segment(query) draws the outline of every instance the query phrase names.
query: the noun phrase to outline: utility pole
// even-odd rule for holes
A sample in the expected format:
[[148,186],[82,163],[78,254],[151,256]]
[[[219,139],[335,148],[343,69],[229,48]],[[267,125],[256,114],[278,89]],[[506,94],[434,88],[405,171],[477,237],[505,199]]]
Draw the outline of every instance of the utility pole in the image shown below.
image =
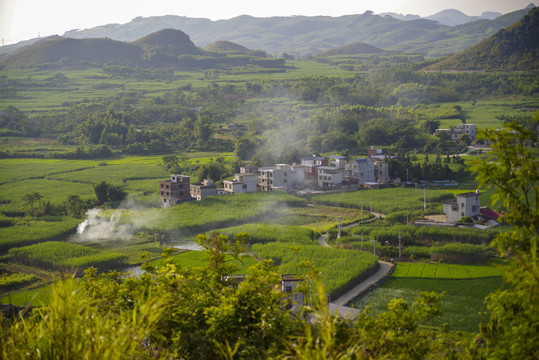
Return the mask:
[[361,200],[361,225],[363,222],[363,200]]
[[426,188],[423,188],[424,202],[424,211],[426,211]]
[[370,211],[372,214],[373,209],[372,211],[372,199],[370,199]]
[[363,232],[362,230],[361,241],[361,250],[363,250]]
[[401,258],[401,230],[399,230],[399,261]]
[[338,220],[338,226],[337,235],[337,239],[340,239],[341,237],[341,218],[336,219]]

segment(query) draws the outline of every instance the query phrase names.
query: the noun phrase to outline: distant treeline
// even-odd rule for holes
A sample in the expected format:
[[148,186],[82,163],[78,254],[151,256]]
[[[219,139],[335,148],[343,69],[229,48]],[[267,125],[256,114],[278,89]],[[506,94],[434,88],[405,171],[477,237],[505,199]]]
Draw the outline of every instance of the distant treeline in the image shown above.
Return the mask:
[[118,65],[105,65],[103,68],[104,73],[106,74],[124,78],[134,78],[143,80],[152,79],[168,80],[174,78],[174,69],[170,68],[152,68],[134,67]]

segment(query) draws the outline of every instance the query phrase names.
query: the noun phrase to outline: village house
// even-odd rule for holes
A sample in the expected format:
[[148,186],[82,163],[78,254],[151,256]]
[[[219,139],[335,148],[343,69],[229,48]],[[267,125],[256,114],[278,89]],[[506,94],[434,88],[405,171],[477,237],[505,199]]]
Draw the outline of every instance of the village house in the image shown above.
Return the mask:
[[288,164],[277,164],[270,167],[264,167],[260,168],[258,172],[257,183],[257,189],[260,191],[279,191],[291,192],[292,186],[293,174]]
[[163,206],[168,207],[187,201],[192,200],[190,189],[190,177],[188,176],[176,174],[177,175],[171,175],[171,179],[167,180],[159,181],[159,194],[162,201]]
[[212,179],[206,179],[200,184],[191,184],[190,187],[191,196],[198,201],[200,201],[209,196],[217,195],[218,193],[217,188]]
[[365,182],[375,182],[374,161],[371,159],[362,159],[358,158],[349,163],[345,163],[345,177],[348,181],[352,182],[356,182],[362,186]]
[[242,193],[253,192],[257,191],[257,174],[258,168],[254,166],[249,166],[245,167],[240,167],[240,173],[235,175],[234,180],[223,180],[225,194],[226,193]]
[[480,213],[480,194],[478,190],[475,192],[457,194],[456,199],[447,200],[443,202],[443,212],[446,216],[446,221],[452,223],[458,222],[462,218],[467,216],[470,217],[478,216]]
[[462,136],[466,134],[471,141],[474,141],[476,136],[476,124],[465,124],[459,123],[455,128],[449,129],[437,129],[433,135],[436,135],[443,132],[448,133],[450,140],[454,141],[459,143]]
[[333,188],[337,186],[342,184],[343,179],[343,175],[342,169],[329,166],[320,166],[317,168],[318,176],[318,180],[317,184],[319,188]]

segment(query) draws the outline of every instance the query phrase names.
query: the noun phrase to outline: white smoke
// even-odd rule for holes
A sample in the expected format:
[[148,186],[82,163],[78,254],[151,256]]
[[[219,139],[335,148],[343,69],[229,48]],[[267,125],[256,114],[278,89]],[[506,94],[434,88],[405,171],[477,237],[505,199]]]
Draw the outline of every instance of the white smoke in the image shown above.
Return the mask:
[[130,240],[136,231],[134,224],[128,223],[123,224],[119,222],[124,210],[115,210],[110,213],[106,213],[101,209],[91,209],[86,212],[87,217],[78,227],[76,241],[94,242],[110,240]]

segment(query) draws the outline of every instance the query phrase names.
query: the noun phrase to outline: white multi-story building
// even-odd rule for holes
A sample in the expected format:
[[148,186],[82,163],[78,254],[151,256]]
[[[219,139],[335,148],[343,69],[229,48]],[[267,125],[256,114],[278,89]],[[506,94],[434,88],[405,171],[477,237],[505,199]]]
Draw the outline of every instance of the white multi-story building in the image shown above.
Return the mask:
[[480,195],[479,191],[474,192],[458,194],[455,199],[448,200],[443,202],[443,211],[446,216],[446,221],[452,223],[457,222],[463,217],[467,216],[471,217],[476,216],[480,214]]
[[332,188],[338,185],[342,184],[343,178],[343,169],[330,166],[321,166],[317,168],[318,174],[317,184],[319,188]]
[[466,134],[470,140],[474,141],[476,136],[476,124],[465,124],[459,123],[455,128],[449,129],[437,129],[434,135],[442,132],[446,132],[450,136],[450,140],[454,141],[459,142],[462,136],[462,135]]
[[274,191],[279,190],[287,192],[291,192],[292,186],[293,174],[289,165],[287,164],[277,164],[270,167],[263,167],[258,170],[257,188],[261,191]]
[[242,193],[253,192],[257,191],[257,167],[240,167],[240,173],[235,175],[233,180],[223,180],[224,190],[227,193]]

